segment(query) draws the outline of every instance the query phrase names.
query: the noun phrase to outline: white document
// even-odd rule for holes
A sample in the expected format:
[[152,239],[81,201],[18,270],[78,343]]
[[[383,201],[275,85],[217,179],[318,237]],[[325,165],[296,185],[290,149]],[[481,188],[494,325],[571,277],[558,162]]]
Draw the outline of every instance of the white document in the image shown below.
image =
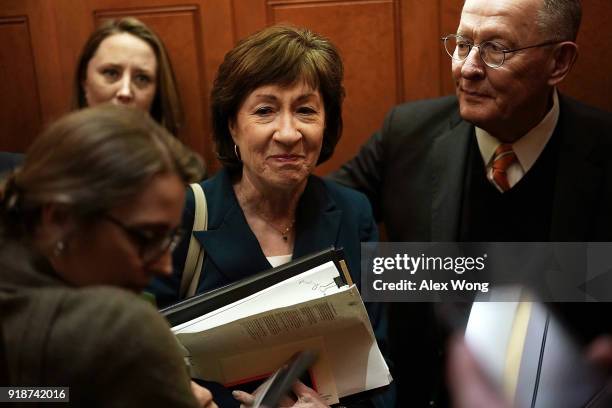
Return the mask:
[[245,298],[212,312],[171,328],[174,333],[186,333],[201,332],[220,325],[262,312],[303,302],[331,294],[339,291],[334,279],[341,275],[334,263],[330,261],[308,271],[279,283]]
[[[333,279],[340,275],[334,264],[330,262],[206,315],[173,328],[178,339],[186,350],[186,358],[190,361],[192,376],[229,385],[234,385],[246,379],[268,374],[276,368],[272,363],[286,360],[293,352],[309,348],[319,352],[318,370],[312,371],[319,388],[329,404],[337,402],[337,398],[388,385],[392,379],[389,370],[376,342],[368,316],[358,291],[355,285],[338,288]],[[246,371],[234,369],[240,360],[250,368]]]

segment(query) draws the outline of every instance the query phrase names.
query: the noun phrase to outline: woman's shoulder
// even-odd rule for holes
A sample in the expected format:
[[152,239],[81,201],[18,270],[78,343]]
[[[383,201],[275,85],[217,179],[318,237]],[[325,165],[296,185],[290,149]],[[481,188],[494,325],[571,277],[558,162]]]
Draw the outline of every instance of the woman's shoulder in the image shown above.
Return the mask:
[[[48,339],[51,346],[58,355],[79,350],[84,357],[89,356],[92,360],[101,362],[99,353],[104,350],[120,350],[123,343],[132,344],[134,338],[140,338],[143,351],[148,352],[147,358],[156,353],[163,352],[162,344],[172,345],[173,338],[169,330],[169,326],[153,305],[137,295],[124,289],[104,286],[93,286],[83,288],[57,289],[58,305],[51,323]],[[65,349],[65,345],[75,344],[79,344],[76,349]],[[46,296],[51,297],[49,288]],[[114,357],[121,358],[121,352]]]
[[122,343],[128,344],[138,338],[145,344],[167,338],[165,344],[172,344],[173,339],[166,323],[153,306],[127,290],[111,287],[95,286],[83,288],[74,288],[63,285],[23,289],[12,303],[19,312],[20,322],[11,326],[15,332],[20,331],[24,333],[22,348],[34,354],[44,353],[47,367],[53,367],[59,376],[71,376],[76,373],[80,375],[88,370],[88,364],[100,365],[111,364],[117,359],[121,359]]
[[[220,208],[224,208],[231,202],[235,201],[233,190],[231,177],[227,169],[222,168],[211,177],[199,183],[205,195],[206,200],[210,210],[214,211]],[[187,198],[187,206],[193,208],[195,205],[195,201],[193,191],[188,191]]]
[[359,210],[366,210],[371,212],[370,204],[366,196],[362,193],[349,187],[340,184],[335,181],[328,178],[321,178],[317,176],[312,176],[314,182],[319,184],[325,188],[330,197],[335,201],[338,206],[343,207],[347,206],[350,208],[355,208]]
[[[94,286],[69,290],[62,297],[61,311],[61,318],[67,321],[70,326],[78,327],[103,328],[108,335],[113,333],[108,329],[118,329],[120,334],[122,330],[138,330],[145,324],[162,328],[166,331],[168,327],[153,305],[141,297],[125,289],[108,286]],[[95,319],[90,318],[95,315]]]
[[[96,286],[69,290],[63,295],[49,334],[49,352],[58,356],[72,355],[72,358],[79,361],[75,368],[76,372],[87,370],[87,365],[94,367],[114,367],[118,369],[132,364],[137,360],[145,359],[156,364],[168,365],[163,360],[179,358],[175,340],[167,323],[152,304],[140,296],[121,288],[102,286]],[[140,356],[136,359],[132,355],[136,346]]]
[[227,169],[221,167],[215,174],[208,178],[199,182],[200,186],[206,191],[219,189],[222,188],[227,188],[228,185],[231,186],[231,178],[230,174]]
[[371,204],[367,198],[363,193],[342,185],[332,180],[314,177],[313,182],[318,183],[325,189],[332,204],[332,208],[341,210],[343,225],[353,225],[359,233],[359,241],[376,241],[378,238],[377,230],[373,215]]
[[183,223],[186,225],[192,225],[196,204],[196,200],[194,187],[191,185],[199,185],[203,193],[210,211],[210,207],[211,201],[215,200],[215,198],[219,196],[224,183],[223,178],[220,174],[222,172],[218,172],[210,178],[192,184],[186,188],[185,207],[184,205]]
[[[178,406],[190,405],[189,382],[177,343],[167,323],[152,305],[134,293],[118,288],[100,286],[74,289],[65,292],[47,339],[46,358],[49,367],[53,367],[53,373],[59,380],[75,382],[75,391],[99,393],[98,397],[104,399],[120,398],[129,401],[150,401],[154,394],[162,401],[182,402]],[[153,391],[140,396],[125,395],[126,390],[149,386]],[[96,384],[103,388],[114,389],[106,395],[102,390],[91,390],[86,378],[96,375]],[[87,396],[81,394],[79,400]],[[114,387],[121,383],[123,387]],[[173,378],[173,382],[166,379]]]

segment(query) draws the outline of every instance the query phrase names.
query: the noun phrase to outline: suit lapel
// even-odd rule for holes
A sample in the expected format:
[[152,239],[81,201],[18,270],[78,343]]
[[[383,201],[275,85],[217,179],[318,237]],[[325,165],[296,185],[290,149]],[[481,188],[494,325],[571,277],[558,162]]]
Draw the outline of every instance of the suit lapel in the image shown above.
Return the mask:
[[337,208],[334,201],[328,194],[323,181],[315,176],[310,177],[306,188],[298,205],[296,216],[297,220],[296,229],[296,239],[294,247],[294,259],[328,247],[335,246],[337,242],[340,228],[340,223],[342,215],[342,211]]
[[229,175],[225,170],[221,170],[219,174],[212,179],[206,190],[209,212],[209,227],[207,231],[195,232],[194,235],[206,252],[206,256],[216,267],[220,273],[226,277],[229,282],[239,280],[255,273],[269,269],[271,266],[264,255],[255,236],[249,227],[235,196]]
[[451,121],[449,130],[438,138],[433,145],[431,161],[432,210],[431,215],[431,241],[456,241],[458,237],[463,186],[470,139],[473,135],[473,126],[466,122],[461,120],[458,114]]
[[[229,176],[223,169],[220,174],[214,178],[206,189],[209,206],[209,227],[207,231],[195,232],[194,235],[206,251],[206,255],[219,271],[230,282],[236,281],[271,268],[255,236],[249,227],[233,191]],[[316,177],[310,177],[306,188],[298,204],[296,216],[296,238],[293,259],[336,244],[339,233],[342,211],[337,209],[334,201],[329,196],[322,180]]]

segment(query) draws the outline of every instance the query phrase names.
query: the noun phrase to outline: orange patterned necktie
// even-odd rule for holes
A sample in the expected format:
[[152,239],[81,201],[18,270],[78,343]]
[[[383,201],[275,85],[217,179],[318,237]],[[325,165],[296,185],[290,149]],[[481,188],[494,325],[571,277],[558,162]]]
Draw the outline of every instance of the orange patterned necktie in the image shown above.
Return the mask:
[[500,144],[495,151],[493,161],[489,173],[489,178],[493,183],[501,192],[507,192],[510,188],[506,171],[512,164],[518,161],[515,153],[512,149],[512,145],[508,144]]

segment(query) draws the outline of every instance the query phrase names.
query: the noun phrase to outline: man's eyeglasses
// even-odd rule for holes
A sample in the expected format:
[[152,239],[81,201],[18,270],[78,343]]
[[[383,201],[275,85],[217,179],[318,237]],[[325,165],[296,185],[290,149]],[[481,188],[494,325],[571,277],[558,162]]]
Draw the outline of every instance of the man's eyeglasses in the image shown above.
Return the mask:
[[128,237],[135,243],[138,248],[140,258],[144,264],[150,264],[156,261],[167,251],[173,251],[176,246],[180,241],[184,232],[181,228],[176,228],[162,232],[156,232],[150,229],[131,227],[124,224],[123,222],[108,214],[103,214],[103,219],[107,220],[123,230]]
[[458,61],[462,61],[466,59],[470,53],[473,47],[478,47],[480,57],[487,66],[493,68],[498,68],[502,66],[506,58],[506,54],[532,48],[546,46],[563,42],[558,40],[550,41],[524,47],[509,49],[499,43],[492,41],[486,41],[479,44],[474,44],[471,40],[459,35],[448,35],[440,39],[444,42],[445,50],[451,58]]

